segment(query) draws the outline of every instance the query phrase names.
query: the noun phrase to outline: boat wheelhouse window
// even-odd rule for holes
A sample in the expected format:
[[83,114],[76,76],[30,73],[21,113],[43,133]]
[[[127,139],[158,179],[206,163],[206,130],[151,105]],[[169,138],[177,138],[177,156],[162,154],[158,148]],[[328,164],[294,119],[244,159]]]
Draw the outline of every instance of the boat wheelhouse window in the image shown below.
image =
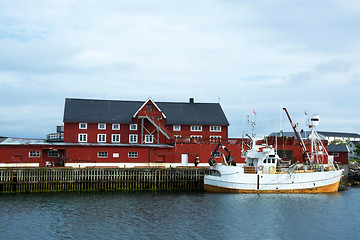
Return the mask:
[[263,163],[266,163],[266,159],[265,160],[264,158]]
[[267,159],[269,160],[266,162],[271,163],[271,159]]
[[275,163],[275,159],[272,159],[272,163]]
[[275,157],[275,155],[269,155],[269,157]]

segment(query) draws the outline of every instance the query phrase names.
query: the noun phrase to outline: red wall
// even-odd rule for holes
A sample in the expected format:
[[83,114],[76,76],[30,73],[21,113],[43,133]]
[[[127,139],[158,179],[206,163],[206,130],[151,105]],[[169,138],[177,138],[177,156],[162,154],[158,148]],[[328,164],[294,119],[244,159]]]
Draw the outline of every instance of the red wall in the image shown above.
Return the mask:
[[[62,157],[48,157],[48,153],[51,149],[48,147],[44,147],[41,145],[23,145],[13,146],[0,146],[0,163],[39,163],[40,168],[44,166],[46,161],[54,162],[55,166],[59,166],[62,164],[59,162],[63,161],[64,150],[58,150]],[[30,151],[40,151],[40,157],[30,157],[29,154]]]
[[334,155],[334,153],[338,153],[340,155],[337,157],[334,156],[334,161],[339,163],[340,164],[346,164],[347,166],[348,162],[348,153],[346,152],[329,152],[329,155]]
[[[129,134],[138,134],[138,143],[141,143],[141,119],[134,119],[134,123],[138,124],[138,131],[130,130],[130,124],[120,124],[120,130],[112,130],[112,124],[110,123],[106,124],[106,130],[98,130],[98,123],[87,123],[87,129],[79,129],[79,123],[64,123],[64,142],[73,143],[78,143],[78,134],[87,134],[88,139],[87,142],[90,143],[97,143],[97,134],[106,134],[107,139],[106,140],[107,143],[111,143],[111,134],[120,134],[120,143],[129,143]],[[202,125],[202,131],[190,131],[191,125],[181,125],[181,129],[180,133],[182,137],[189,137],[192,135],[201,135],[204,140],[208,140],[212,136],[221,136],[221,139],[226,140],[228,137],[228,126],[221,126],[221,132],[210,132],[210,126]],[[154,135],[154,138],[157,138],[157,132],[155,126],[148,121],[144,119],[144,125],[147,130]],[[159,143],[163,144],[168,142],[165,136],[159,131]],[[171,132],[172,136],[180,134],[178,131],[173,131],[173,125],[166,125],[167,129]],[[145,135],[149,133],[144,129],[143,134]],[[155,139],[153,143],[157,143]]]

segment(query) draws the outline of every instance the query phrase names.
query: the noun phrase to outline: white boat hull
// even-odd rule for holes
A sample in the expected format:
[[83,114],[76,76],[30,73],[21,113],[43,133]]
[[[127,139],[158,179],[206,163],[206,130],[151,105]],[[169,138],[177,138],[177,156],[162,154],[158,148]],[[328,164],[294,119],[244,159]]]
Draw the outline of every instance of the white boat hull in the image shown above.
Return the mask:
[[291,173],[261,174],[263,173],[253,174],[244,173],[242,166],[237,166],[217,165],[211,168],[220,172],[221,176],[205,175],[204,180],[204,187],[206,191],[213,192],[225,192],[248,193],[319,193],[334,192],[338,191],[339,184],[342,173],[343,170],[339,170],[319,172],[306,171]]

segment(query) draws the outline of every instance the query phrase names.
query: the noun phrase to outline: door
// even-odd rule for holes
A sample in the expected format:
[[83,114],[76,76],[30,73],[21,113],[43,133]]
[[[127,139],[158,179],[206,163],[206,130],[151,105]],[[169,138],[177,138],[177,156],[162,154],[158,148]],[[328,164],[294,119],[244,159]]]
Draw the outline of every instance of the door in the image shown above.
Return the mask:
[[186,166],[188,165],[188,154],[181,154],[181,165]]

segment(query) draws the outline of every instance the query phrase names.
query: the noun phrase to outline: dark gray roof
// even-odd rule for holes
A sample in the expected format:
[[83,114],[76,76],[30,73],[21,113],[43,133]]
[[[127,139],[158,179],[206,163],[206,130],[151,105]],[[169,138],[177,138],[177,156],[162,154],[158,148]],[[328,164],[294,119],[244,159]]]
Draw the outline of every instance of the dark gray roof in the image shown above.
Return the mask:
[[356,138],[360,138],[360,135],[356,133],[352,133],[338,132],[331,132],[323,131],[319,131],[317,132],[324,136],[331,137],[341,137]]
[[348,149],[346,145],[328,145],[328,152],[348,152]]
[[[321,138],[322,137],[335,137],[356,138],[360,138],[360,135],[355,133],[334,132],[321,131],[317,131]],[[290,137],[295,137],[295,136],[294,132],[283,132],[283,136]],[[310,129],[309,131],[303,132],[301,132],[302,139],[303,138],[308,138],[308,137],[311,132]],[[274,132],[269,135],[271,136],[279,136],[279,132]]]
[[[295,134],[292,130],[292,132],[284,132],[283,131],[282,136],[287,137],[292,137],[296,138]],[[300,132],[301,137],[305,139],[307,139],[311,132],[312,131],[302,131],[304,132]],[[274,132],[269,135],[270,136],[275,136],[280,137],[280,133],[278,132]]]
[[[66,122],[87,122],[126,123],[133,123],[132,117],[136,112],[144,103],[143,101],[128,101],[106,100],[82,99],[77,99],[67,98],[65,102],[64,116],[63,121]],[[165,115],[167,124],[184,124],[219,125],[228,126],[229,124],[223,111],[219,103],[187,103],[165,102],[155,102]]]

